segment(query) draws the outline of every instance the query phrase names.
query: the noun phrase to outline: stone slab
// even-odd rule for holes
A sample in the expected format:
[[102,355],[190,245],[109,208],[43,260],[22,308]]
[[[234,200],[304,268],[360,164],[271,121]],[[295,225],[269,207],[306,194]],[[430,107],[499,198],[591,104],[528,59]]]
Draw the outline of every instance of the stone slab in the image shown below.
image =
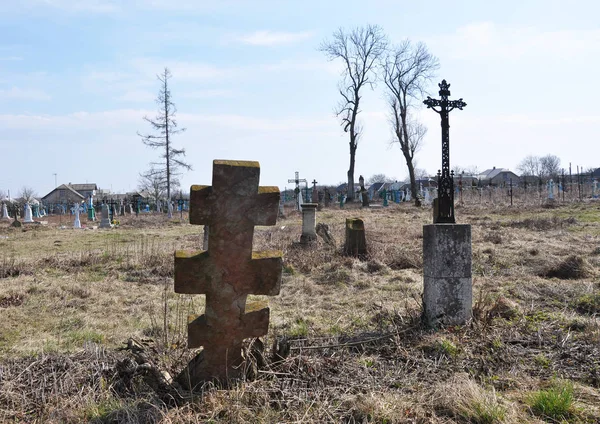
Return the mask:
[[470,277],[460,278],[440,278],[424,277],[424,284],[423,300],[424,308],[424,316],[427,325],[431,327],[437,327],[441,325],[463,325],[471,318],[472,312],[472,280]]
[[471,278],[472,270],[471,226],[467,224],[432,224],[423,226],[423,273],[425,277],[446,278],[459,278],[466,277]]

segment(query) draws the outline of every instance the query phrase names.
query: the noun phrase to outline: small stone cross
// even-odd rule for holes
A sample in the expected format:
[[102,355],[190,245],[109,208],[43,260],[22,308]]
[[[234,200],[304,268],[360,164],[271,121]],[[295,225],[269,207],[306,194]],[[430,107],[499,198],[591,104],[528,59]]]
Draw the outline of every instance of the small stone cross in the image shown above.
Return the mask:
[[246,299],[249,294],[260,295],[278,295],[280,290],[282,270],[281,251],[252,252],[254,225],[276,225],[280,192],[277,187],[259,187],[259,162],[214,160],[213,165],[213,186],[194,185],[190,189],[189,222],[194,225],[207,225],[209,229],[208,251],[178,251],[175,255],[175,293],[206,294],[205,313],[188,324],[188,344],[190,348],[204,347],[203,351],[192,361],[179,377],[185,386],[192,387],[210,380],[224,381],[241,377],[243,371],[242,344],[244,339],[267,335],[270,311],[259,302],[246,305]]

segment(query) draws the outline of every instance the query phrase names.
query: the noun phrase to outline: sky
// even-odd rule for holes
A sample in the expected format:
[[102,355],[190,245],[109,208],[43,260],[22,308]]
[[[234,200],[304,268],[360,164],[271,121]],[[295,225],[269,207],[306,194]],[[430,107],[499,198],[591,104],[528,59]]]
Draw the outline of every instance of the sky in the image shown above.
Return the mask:
[[[597,80],[600,68],[600,1],[480,1],[316,0],[0,0],[0,189],[16,195],[24,185],[31,187],[42,197],[59,184],[93,182],[116,193],[135,190],[140,176],[161,153],[143,145],[137,133],[151,131],[143,117],[156,115],[157,75],[165,66],[171,70],[170,90],[178,110],[177,122],[187,130],[173,139],[174,147],[186,149],[186,159],[194,168],[181,176],[182,188],[211,182],[213,159],[259,160],[262,184],[291,188],[295,170],[305,179],[331,185],[345,181],[349,163],[348,139],[333,111],[339,99],[340,63],[328,60],[317,48],[339,28],[348,29],[369,24],[381,25],[393,45],[407,39],[425,43],[441,64],[428,93],[437,98],[437,83],[445,78],[451,85],[451,99],[463,98],[468,107],[450,113],[450,166],[515,169],[525,155],[558,155],[562,166],[600,167],[600,86]],[[398,145],[393,145],[384,88],[381,83],[365,92],[359,118],[365,130],[357,150],[355,178],[382,173],[399,180],[407,179],[407,167]],[[423,107],[414,114],[429,129],[416,159],[417,166],[433,174],[441,167],[441,136],[439,115]]]

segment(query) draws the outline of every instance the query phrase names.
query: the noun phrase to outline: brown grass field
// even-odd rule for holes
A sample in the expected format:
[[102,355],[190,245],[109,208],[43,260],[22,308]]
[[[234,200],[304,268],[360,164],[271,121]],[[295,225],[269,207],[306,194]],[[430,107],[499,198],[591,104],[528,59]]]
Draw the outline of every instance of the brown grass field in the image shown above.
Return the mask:
[[[457,222],[472,224],[473,253],[474,318],[467,326],[430,330],[421,325],[422,259],[422,225],[431,223],[431,210],[402,204],[374,210],[328,208],[317,213],[317,221],[329,224],[337,243],[336,249],[319,240],[315,246],[300,247],[301,216],[292,211],[274,227],[260,227],[255,230],[254,249],[284,251],[284,275],[280,296],[270,297],[271,325],[264,343],[264,359],[249,370],[247,380],[227,389],[208,384],[199,392],[173,402],[150,387],[143,369],[135,366],[131,351],[122,349],[130,338],[143,345],[150,364],[174,377],[197,352],[185,348],[187,315],[203,313],[203,297],[173,293],[173,254],[176,249],[199,249],[202,243],[202,228],[162,216],[122,217],[119,227],[109,230],[72,230],[70,217],[51,217],[46,225],[29,225],[16,230],[0,222],[0,421],[8,423],[334,423],[600,423],[600,202],[582,202],[547,208],[536,206],[509,207],[457,206]],[[345,221],[349,217],[364,218],[370,253],[363,261],[340,255]]]

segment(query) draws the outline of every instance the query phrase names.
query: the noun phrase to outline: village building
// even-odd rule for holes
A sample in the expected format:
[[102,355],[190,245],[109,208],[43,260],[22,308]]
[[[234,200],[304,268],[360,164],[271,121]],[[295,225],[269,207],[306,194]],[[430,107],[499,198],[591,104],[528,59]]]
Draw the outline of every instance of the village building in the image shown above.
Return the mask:
[[499,168],[493,167],[492,169],[488,169],[482,172],[478,177],[481,185],[502,186],[506,186],[510,185],[511,179],[513,185],[517,185],[520,179],[518,175],[511,171],[507,169],[503,168]]

